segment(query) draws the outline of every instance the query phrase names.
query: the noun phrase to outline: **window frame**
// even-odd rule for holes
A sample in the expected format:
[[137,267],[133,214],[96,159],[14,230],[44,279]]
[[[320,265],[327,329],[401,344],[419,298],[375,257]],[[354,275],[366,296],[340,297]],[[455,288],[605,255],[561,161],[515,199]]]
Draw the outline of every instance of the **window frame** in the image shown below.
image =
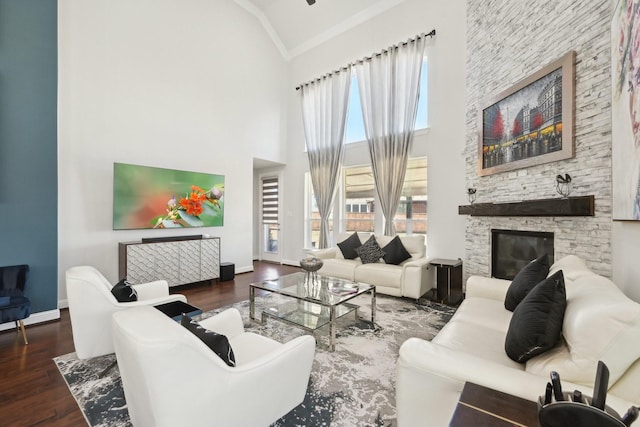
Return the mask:
[[[360,94],[356,72],[352,72],[349,102],[347,109],[347,119],[345,133],[345,145],[356,144],[366,142],[366,134],[364,128],[364,120],[362,116],[362,110],[359,96]],[[429,129],[429,73],[428,56],[424,55],[420,80],[421,80],[417,114],[415,132],[423,133]],[[349,126],[351,122],[350,118],[358,117],[358,125],[362,128],[357,131],[362,135],[360,139],[350,139],[349,136],[350,131]],[[421,110],[424,110],[424,126],[421,126],[423,122],[417,118],[420,117]],[[357,102],[353,108],[351,102]],[[357,112],[351,110],[357,106]],[[355,114],[359,111],[360,115]]]
[[[338,185],[339,187],[334,198],[332,216],[330,223],[332,230],[330,234],[331,238],[330,247],[335,245],[338,234],[347,231],[347,211],[345,188],[345,175],[347,170],[354,168],[371,167],[367,164],[342,166]],[[305,228],[304,235],[305,247],[311,249],[318,249],[312,245],[313,228],[311,223],[315,220],[311,217],[313,206],[313,191],[309,172],[305,172]],[[396,220],[397,212],[392,221],[405,221],[412,224],[408,227],[412,235],[422,235],[426,236],[428,233],[428,188],[425,197],[425,214],[424,224],[425,229],[424,233],[414,233],[414,226],[417,222],[416,218]],[[373,220],[373,233],[379,235],[383,234],[384,226],[384,217],[381,209],[374,209],[373,210],[374,217]],[[415,161],[425,160],[427,173],[428,173],[428,162],[426,156],[411,157],[408,162]],[[373,201],[374,205],[380,206],[377,191],[374,191],[374,196]],[[402,205],[399,205],[398,211],[402,210]],[[366,211],[370,212],[368,205]],[[397,233],[401,235],[405,235],[405,233]],[[427,181],[427,176],[423,178]]]

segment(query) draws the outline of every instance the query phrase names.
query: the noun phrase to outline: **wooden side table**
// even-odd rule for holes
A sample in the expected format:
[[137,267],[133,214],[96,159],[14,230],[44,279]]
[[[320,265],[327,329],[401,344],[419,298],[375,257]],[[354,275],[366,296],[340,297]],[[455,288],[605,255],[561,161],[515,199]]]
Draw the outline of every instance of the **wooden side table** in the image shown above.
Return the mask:
[[436,270],[437,296],[437,301],[447,304],[456,305],[463,299],[462,286],[462,268],[463,262],[459,259],[455,260],[451,259],[432,259],[429,264],[435,266]]
[[524,427],[540,427],[538,419],[537,406],[536,402],[530,401],[472,383],[467,382],[464,386],[457,405],[450,423],[450,427],[472,426],[477,427],[505,427],[509,426]]

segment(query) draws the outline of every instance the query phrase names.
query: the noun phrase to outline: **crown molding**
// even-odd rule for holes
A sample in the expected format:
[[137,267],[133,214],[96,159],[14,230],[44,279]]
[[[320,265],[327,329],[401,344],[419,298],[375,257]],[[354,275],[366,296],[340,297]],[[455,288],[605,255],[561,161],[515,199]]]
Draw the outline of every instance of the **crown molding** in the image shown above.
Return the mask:
[[261,10],[248,0],[234,0],[237,4],[258,19],[285,61],[291,61],[291,56],[282,42],[278,34],[272,26],[270,22],[262,12]]
[[369,20],[404,2],[406,0],[385,0],[377,3],[355,14],[343,21],[312,38],[291,49],[289,53],[291,58],[298,56],[322,44],[339,35],[344,33]]
[[278,34],[262,11],[258,8],[249,0],[234,0],[234,2],[258,19],[285,61],[289,61],[293,58],[306,52],[344,33],[402,3],[407,0],[382,0],[331,27],[314,37],[303,42],[289,51],[285,46]]

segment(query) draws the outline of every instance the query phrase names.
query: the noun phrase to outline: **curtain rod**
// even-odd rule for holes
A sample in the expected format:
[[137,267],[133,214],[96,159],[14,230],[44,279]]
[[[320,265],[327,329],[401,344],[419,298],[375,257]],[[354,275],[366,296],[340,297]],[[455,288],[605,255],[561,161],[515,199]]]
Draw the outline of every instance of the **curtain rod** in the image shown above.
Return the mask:
[[[372,58],[380,56],[388,51],[388,49],[384,49],[382,52],[376,53],[339,68],[320,77],[313,79],[306,83],[301,84],[294,89],[297,91],[303,86],[330,76],[334,74],[338,74],[341,70],[342,71],[348,70],[350,66],[357,63],[361,63],[366,61],[370,61]],[[405,42],[400,43],[400,45],[405,46],[410,43],[414,42],[422,37],[434,37],[436,34],[436,30],[434,29],[428,33],[423,35],[419,35]]]

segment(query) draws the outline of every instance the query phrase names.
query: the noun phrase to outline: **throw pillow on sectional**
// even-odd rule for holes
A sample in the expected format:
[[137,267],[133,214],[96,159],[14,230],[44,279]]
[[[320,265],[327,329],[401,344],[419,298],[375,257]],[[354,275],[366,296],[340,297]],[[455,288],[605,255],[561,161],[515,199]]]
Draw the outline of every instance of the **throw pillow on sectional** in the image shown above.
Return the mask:
[[383,250],[385,254],[383,257],[385,263],[390,264],[398,265],[410,258],[411,258],[411,254],[407,251],[402,242],[399,236],[395,236],[382,250]]
[[549,259],[547,253],[532,261],[520,270],[511,282],[506,295],[504,304],[506,309],[513,312],[517,306],[538,283],[546,278],[549,272]]
[[117,300],[119,302],[128,302],[137,301],[137,292],[133,286],[124,278],[119,282],[112,287],[111,292]]
[[505,350],[509,358],[517,362],[523,363],[535,356],[553,348],[561,337],[566,301],[566,296],[563,272],[560,270],[535,286],[514,310],[505,340]]
[[236,367],[235,357],[232,349],[226,336],[207,329],[203,327],[197,322],[193,320],[188,316],[183,313],[181,319],[181,325],[183,326],[196,336],[203,342],[229,366]]
[[354,259],[358,257],[356,249],[363,245],[362,244],[356,231],[353,234],[343,241],[337,244],[341,251],[345,259]]
[[363,264],[372,263],[378,262],[385,254],[378,244],[373,234],[363,245],[356,249],[356,251],[361,260]]

